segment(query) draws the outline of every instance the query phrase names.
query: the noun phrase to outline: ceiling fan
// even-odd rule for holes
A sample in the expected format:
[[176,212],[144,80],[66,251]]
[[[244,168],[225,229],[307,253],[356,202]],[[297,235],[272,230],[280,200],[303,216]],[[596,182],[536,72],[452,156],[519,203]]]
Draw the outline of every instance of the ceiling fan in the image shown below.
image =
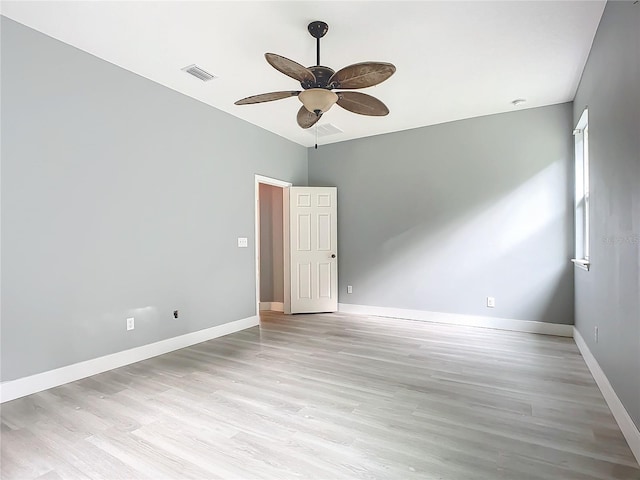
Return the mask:
[[320,66],[320,39],[328,32],[328,25],[321,21],[314,21],[308,25],[308,30],[312,37],[316,38],[317,46],[317,65],[306,67],[282,56],[272,53],[265,53],[266,61],[280,72],[300,82],[303,91],[282,91],[266,93],[247,97],[235,102],[236,105],[242,105],[266,102],[297,96],[303,105],[297,113],[297,123],[304,129],[311,127],[336,103],[343,108],[357,114],[373,116],[385,116],[390,112],[385,104],[373,96],[358,92],[346,91],[333,92],[334,89],[352,90],[374,86],[388,79],[397,70],[393,64],[381,62],[363,62],[350,65],[337,71],[325,66]]

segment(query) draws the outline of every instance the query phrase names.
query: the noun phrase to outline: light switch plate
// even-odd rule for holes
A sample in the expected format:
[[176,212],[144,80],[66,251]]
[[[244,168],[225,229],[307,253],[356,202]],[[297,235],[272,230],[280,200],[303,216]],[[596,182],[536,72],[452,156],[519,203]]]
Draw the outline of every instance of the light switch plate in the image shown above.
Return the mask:
[[237,243],[239,248],[244,248],[248,247],[248,239],[245,237],[238,237]]

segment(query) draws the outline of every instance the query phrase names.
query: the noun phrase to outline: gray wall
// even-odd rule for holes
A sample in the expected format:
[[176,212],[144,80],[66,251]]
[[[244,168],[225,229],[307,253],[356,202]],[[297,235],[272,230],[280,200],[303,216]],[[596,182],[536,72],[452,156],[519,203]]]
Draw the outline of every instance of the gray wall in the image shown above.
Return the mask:
[[261,183],[259,187],[260,199],[260,302],[284,302],[284,260],[283,255],[284,251],[283,226],[283,188]]
[[[336,185],[339,191],[338,238],[340,265],[340,302],[346,303],[569,324],[573,323],[573,268],[570,261],[573,249],[572,153],[573,149],[571,103],[472,119],[329,145],[309,150],[309,185]],[[486,296],[496,297],[496,308],[486,308]],[[353,294],[346,294],[346,285],[353,285]]]
[[[638,427],[640,427],[640,107],[640,7],[629,2],[607,2],[574,103],[574,119],[576,123],[585,107],[589,106],[589,131],[591,211],[590,223],[591,271],[576,269],[575,278],[576,326],[607,376],[614,389]],[[595,344],[594,329],[599,326],[599,341]]]
[[[217,110],[2,17],[2,213],[2,381],[6,381],[255,315],[254,178],[256,173],[305,185],[308,177],[306,149]],[[249,248],[237,249],[237,236],[250,237]],[[125,318],[135,316],[136,330],[125,331]],[[173,320],[172,310],[180,309],[180,319]]]

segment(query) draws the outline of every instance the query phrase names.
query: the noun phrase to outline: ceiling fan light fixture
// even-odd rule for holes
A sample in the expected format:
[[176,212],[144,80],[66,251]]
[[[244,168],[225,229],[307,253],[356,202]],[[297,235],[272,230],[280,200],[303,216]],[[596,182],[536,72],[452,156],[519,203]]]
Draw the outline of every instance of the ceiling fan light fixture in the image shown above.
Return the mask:
[[313,88],[301,92],[298,97],[304,106],[309,112],[318,114],[327,112],[339,99],[338,95],[333,91],[322,88]]

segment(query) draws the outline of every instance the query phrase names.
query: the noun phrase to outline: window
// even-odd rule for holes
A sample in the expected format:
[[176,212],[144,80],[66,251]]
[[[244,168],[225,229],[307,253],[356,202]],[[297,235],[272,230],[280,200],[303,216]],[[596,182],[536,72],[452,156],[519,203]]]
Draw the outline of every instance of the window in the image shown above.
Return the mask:
[[589,136],[588,111],[586,108],[580,118],[574,131],[575,143],[575,257],[572,261],[578,266],[587,270],[589,269],[590,262],[589,251],[589,205],[590,201],[589,182]]

